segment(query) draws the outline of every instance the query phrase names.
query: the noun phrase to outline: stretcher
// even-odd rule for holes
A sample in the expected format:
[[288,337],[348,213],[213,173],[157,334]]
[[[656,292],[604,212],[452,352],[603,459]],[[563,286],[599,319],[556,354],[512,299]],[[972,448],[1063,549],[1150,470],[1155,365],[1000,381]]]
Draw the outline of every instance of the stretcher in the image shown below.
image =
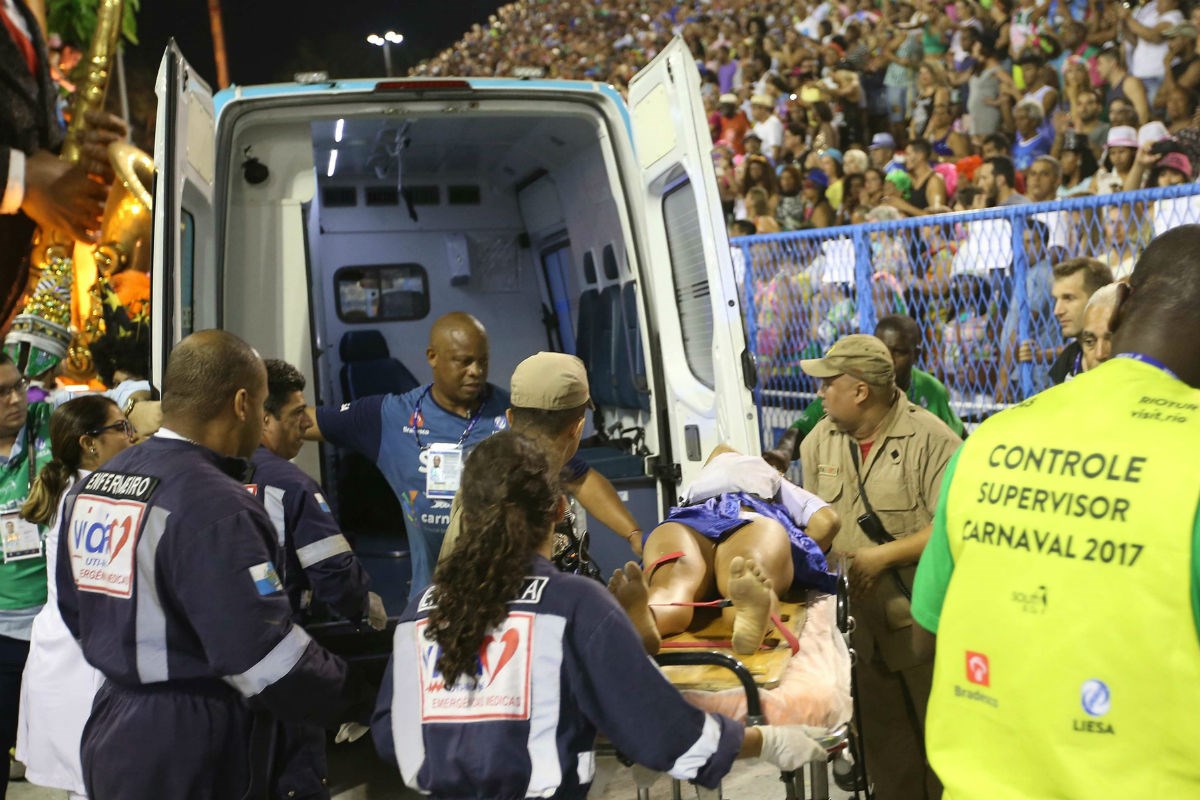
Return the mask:
[[[827,800],[829,796],[828,761],[849,745],[849,725],[853,714],[850,655],[843,630],[839,627],[839,608],[844,605],[844,588],[841,597],[811,592],[783,603],[772,630],[758,653],[735,657],[728,644],[732,631],[716,609],[697,609],[697,619],[689,631],[666,638],[656,659],[667,677],[694,706],[752,724],[806,724],[829,732],[818,740],[826,747],[827,759],[807,764],[805,769],[780,773],[787,800]],[[682,781],[672,780],[672,798],[684,797]],[[649,785],[638,788],[638,800],[649,800]],[[696,787],[697,794],[721,797],[720,790],[710,794]]]

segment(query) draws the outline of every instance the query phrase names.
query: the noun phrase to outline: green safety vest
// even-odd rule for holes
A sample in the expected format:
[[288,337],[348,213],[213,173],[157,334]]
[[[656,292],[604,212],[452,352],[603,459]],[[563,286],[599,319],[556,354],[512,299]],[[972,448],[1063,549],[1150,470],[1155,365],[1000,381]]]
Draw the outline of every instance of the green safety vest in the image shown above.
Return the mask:
[[[51,459],[49,421],[53,409],[49,403],[32,403],[29,408],[25,426],[14,445],[8,462],[0,467],[0,510],[5,513],[18,510],[27,498],[32,481],[40,469]],[[46,562],[44,556],[0,564],[0,610],[13,610],[31,608],[44,604],[47,596]],[[32,463],[29,457],[31,449],[34,454]]]
[[937,658],[927,718],[927,753],[949,800],[1031,798],[1200,797],[1200,713],[1200,646],[1192,606],[1194,528],[1200,496],[1200,392],[1149,364],[1119,357],[990,419],[964,445],[946,496],[946,533],[954,564],[937,628]]

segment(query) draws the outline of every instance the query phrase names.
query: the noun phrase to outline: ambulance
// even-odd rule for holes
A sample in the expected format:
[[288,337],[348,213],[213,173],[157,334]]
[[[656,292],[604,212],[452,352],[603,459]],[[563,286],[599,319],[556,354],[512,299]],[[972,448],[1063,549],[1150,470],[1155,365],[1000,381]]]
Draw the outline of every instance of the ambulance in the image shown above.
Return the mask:
[[[645,531],[653,527],[720,441],[752,454],[760,450],[759,422],[752,395],[756,379],[717,190],[697,68],[686,46],[677,38],[633,79],[627,101],[609,84],[529,79],[435,78],[313,81],[212,91],[171,43],[159,71],[152,272],[153,381],[158,386],[172,347],[195,329],[220,328],[237,333],[265,356],[286,359],[307,375],[309,403],[334,406],[371,394],[406,391],[431,379],[425,353],[431,323],[447,311],[469,311],[485,325],[491,342],[489,381],[506,389],[515,364],[540,349],[576,353],[587,366],[596,408],[581,455],[612,482]],[[403,608],[406,549],[401,508],[372,463],[328,445],[308,445],[297,462],[319,481],[392,612]],[[627,544],[591,521],[592,554],[606,572],[631,557]]]

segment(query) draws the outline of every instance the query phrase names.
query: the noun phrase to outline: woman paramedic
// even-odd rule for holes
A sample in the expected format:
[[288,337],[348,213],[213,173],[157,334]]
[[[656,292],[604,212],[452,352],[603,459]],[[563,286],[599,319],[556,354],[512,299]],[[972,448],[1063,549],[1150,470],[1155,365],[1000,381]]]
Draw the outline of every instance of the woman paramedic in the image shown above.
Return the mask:
[[378,751],[398,764],[406,785],[437,798],[585,798],[594,774],[596,733],[601,732],[623,753],[644,767],[713,788],[739,757],[760,757],[787,771],[825,754],[801,726],[749,727],[719,715],[705,713],[687,703],[646,656],[642,642],[624,611],[599,583],[584,577],[558,572],[549,561],[554,523],[562,513],[562,498],[540,449],[532,440],[506,430],[479,444],[466,462],[460,488],[464,529],[453,554],[438,567],[432,587],[409,605],[396,628],[393,653],[371,726]]
[[39,473],[20,512],[27,521],[48,527],[45,543],[48,575],[48,600],[33,622],[30,651],[22,683],[16,758],[26,765],[26,780],[37,785],[66,790],[70,799],[85,797],[80,751],[82,733],[96,693],[105,678],[85,661],[79,645],[66,627],[58,610],[55,568],[61,519],[61,504],[70,486],[131,445],[133,429],[114,401],[101,395],[86,395],[69,401],[55,410],[49,422],[52,458]]

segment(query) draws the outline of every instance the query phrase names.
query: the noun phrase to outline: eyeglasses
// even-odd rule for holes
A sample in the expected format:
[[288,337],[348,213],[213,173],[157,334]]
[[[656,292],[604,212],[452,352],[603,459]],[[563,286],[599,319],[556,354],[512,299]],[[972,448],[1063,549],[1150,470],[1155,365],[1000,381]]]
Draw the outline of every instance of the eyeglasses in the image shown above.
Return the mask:
[[123,419],[114,423],[88,431],[87,435],[95,437],[109,431],[120,431],[128,438],[132,439],[136,431],[128,420]]
[[0,386],[0,398],[6,398],[15,393],[24,393],[29,386],[29,379],[22,378],[17,381],[8,385]]

